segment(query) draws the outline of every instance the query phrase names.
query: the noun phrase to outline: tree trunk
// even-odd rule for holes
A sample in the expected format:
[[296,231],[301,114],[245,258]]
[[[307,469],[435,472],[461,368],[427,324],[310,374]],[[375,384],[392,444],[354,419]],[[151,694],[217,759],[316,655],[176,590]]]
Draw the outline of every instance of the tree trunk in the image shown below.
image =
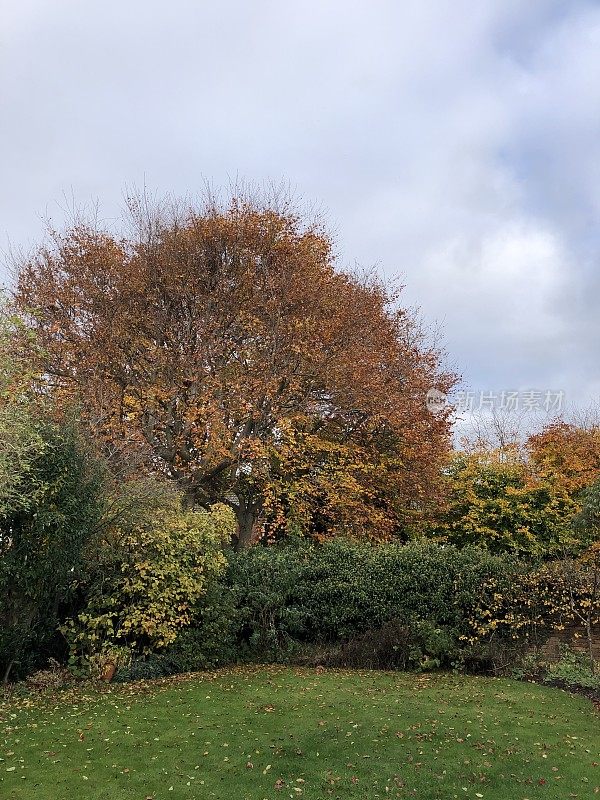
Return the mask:
[[194,489],[185,489],[182,494],[182,506],[185,511],[189,511],[193,510],[197,503],[196,493]]
[[591,611],[587,614],[586,623],[586,632],[591,675],[595,675],[595,660],[593,642]]
[[6,686],[8,683],[10,674],[14,665],[18,662],[13,659],[14,660],[10,660],[5,670],[2,683]]
[[235,509],[235,511],[238,527],[237,540],[234,548],[238,551],[249,547],[252,542],[253,531],[255,519],[255,512],[252,506],[246,503],[241,502]]

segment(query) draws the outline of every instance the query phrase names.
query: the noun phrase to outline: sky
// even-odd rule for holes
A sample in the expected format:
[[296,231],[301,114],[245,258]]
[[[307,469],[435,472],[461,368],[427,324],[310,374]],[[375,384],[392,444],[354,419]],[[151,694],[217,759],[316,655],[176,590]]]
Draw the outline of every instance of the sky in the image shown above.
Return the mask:
[[241,179],[257,183],[283,181],[295,194],[320,208],[335,236],[340,265],[375,268],[405,284],[403,303],[418,310],[427,325],[440,330],[450,366],[462,375],[462,392],[489,393],[537,391],[563,393],[565,407],[584,408],[600,398],[600,227],[600,0],[222,0],[216,3],[187,0],[0,0],[0,244],[3,281],[10,284],[9,251],[33,248],[42,241],[47,220],[61,228],[70,208],[97,206],[107,226],[116,224],[128,187],[192,197],[208,182],[217,187]]

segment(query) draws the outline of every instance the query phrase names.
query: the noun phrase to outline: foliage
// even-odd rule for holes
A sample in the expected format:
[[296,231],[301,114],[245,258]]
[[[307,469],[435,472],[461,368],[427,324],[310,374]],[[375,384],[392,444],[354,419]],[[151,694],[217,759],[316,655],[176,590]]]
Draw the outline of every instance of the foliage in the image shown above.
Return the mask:
[[422,642],[424,627],[439,631],[448,646],[443,656],[428,645],[422,648],[423,653],[447,665],[459,659],[457,653],[465,654],[477,641],[512,637],[513,631],[509,624],[492,623],[492,610],[499,616],[505,615],[515,593],[523,567],[514,559],[494,556],[482,550],[441,545],[433,542],[415,542],[407,545],[387,544],[374,546],[337,540],[317,547],[299,543],[254,549],[232,560],[228,576],[229,584],[238,589],[241,638],[250,657],[282,660],[291,659],[299,643],[347,643],[371,631],[373,636],[391,623],[412,630],[411,636]]
[[213,579],[207,585],[206,594],[197,602],[192,615],[192,622],[189,626],[178,631],[176,639],[161,652],[154,652],[134,659],[117,671],[116,681],[124,682],[203,670],[236,662],[240,656],[238,645],[238,632],[239,614],[235,602],[237,593],[221,581]]
[[585,653],[566,648],[562,652],[559,660],[549,665],[544,678],[546,682],[559,682],[568,687],[580,687],[589,689],[600,690],[600,676],[591,671],[589,661]]
[[12,488],[13,496],[20,498],[5,505],[0,520],[0,667],[7,676],[13,666],[16,673],[25,674],[38,662],[55,633],[61,607],[71,595],[71,585],[81,566],[84,548],[97,525],[102,511],[104,480],[103,468],[86,449],[74,427],[31,419],[32,441],[42,442],[37,453],[30,451],[27,468]]
[[538,473],[546,480],[575,498],[581,490],[600,479],[600,429],[597,425],[581,426],[559,421],[548,425],[542,432],[531,437],[527,443],[527,449]]
[[36,413],[43,404],[40,398],[36,397],[32,389],[34,374],[30,363],[15,345],[17,340],[24,336],[28,349],[36,350],[36,339],[20,325],[19,320],[10,314],[6,303],[0,302],[0,517],[13,512],[20,508],[30,508],[34,505],[37,491],[43,494],[44,488],[38,485],[38,478],[33,465],[39,458],[46,444],[40,426],[35,422],[42,414]]
[[226,567],[221,545],[230,536],[234,522],[232,512],[224,506],[215,506],[209,511],[185,511],[181,505],[181,499],[177,494],[162,491],[155,496],[142,493],[143,503],[132,504],[128,498],[128,514],[117,514],[115,521],[106,528],[87,553],[88,570],[78,587],[85,597],[82,611],[62,627],[70,643],[73,661],[82,660],[89,668],[112,659],[117,666],[128,659],[129,653],[146,653],[163,649],[176,640],[178,631],[190,623],[194,606],[205,593],[208,583]]
[[573,623],[579,626],[587,644],[588,654],[588,661],[591,671],[595,672],[594,641],[594,629],[600,622],[600,545],[596,544],[576,558],[570,557],[545,565],[534,574],[535,586],[532,587],[537,594],[543,610],[543,617],[548,623],[559,629]]
[[577,536],[578,540],[589,547],[600,541],[600,480],[596,480],[595,482],[585,488],[579,493],[580,511],[574,518],[573,523]]
[[447,486],[446,501],[431,530],[433,536],[460,546],[471,544],[484,547],[495,553],[510,552],[529,557],[558,555],[575,541],[569,520],[578,506],[560,485],[539,478],[515,448],[502,448],[495,450],[455,452],[443,478]]
[[430,414],[425,407],[425,394],[434,385],[447,392],[455,378],[441,369],[441,356],[409,313],[398,308],[396,293],[373,277],[350,276],[334,269],[333,244],[320,224],[305,224],[288,204],[263,204],[245,197],[233,197],[226,208],[209,201],[202,208],[182,212],[152,209],[131,201],[136,233],[127,240],[82,225],[59,235],[21,268],[16,302],[45,350],[41,363],[56,396],[77,398],[91,427],[127,460],[141,458],[151,473],[162,472],[199,505],[227,501],[237,514],[239,544],[244,546],[283,510],[311,517],[326,498],[316,532],[339,530],[338,516],[349,504],[344,520],[355,520],[359,535],[397,532],[424,514],[437,494],[437,471],[450,443],[448,414]]
[[246,656],[255,654],[262,658],[277,660],[285,659],[294,648],[295,642],[301,635],[305,625],[306,609],[300,595],[299,587],[302,581],[312,549],[307,545],[295,544],[287,546],[256,547],[237,557],[232,557],[227,577],[228,584],[236,593],[239,614],[238,622],[242,644],[242,650],[246,650]]
[[237,605],[238,589],[229,587],[220,578],[208,584],[206,593],[194,607],[192,625],[179,633],[175,642],[168,647],[164,655],[171,660],[173,667],[172,672],[180,672],[198,670],[234,663],[238,659],[237,642],[237,635],[239,627],[239,614]]

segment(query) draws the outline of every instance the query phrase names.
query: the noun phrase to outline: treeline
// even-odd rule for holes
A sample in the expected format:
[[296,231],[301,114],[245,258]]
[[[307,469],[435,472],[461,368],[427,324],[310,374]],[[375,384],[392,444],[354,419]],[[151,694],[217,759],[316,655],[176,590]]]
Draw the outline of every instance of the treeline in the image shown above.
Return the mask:
[[431,414],[425,402],[429,388],[449,392],[457,380],[415,317],[399,305],[397,294],[375,276],[346,273],[335,266],[333,243],[319,222],[306,223],[289,205],[238,196],[223,206],[209,199],[200,208],[151,207],[142,200],[131,200],[129,234],[119,236],[82,224],[52,236],[48,244],[20,265],[16,289],[2,314],[0,436],[0,666],[5,680],[25,676],[53,658],[81,674],[166,672],[243,659],[317,658],[332,662],[387,666],[498,665],[509,651],[567,621],[579,623],[590,646],[599,611],[600,429],[556,423],[524,443],[452,451],[450,408]]

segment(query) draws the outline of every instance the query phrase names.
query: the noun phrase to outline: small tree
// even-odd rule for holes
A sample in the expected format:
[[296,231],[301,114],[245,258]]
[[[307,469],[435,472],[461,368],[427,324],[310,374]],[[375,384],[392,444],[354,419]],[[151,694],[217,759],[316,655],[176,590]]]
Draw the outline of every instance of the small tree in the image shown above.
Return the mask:
[[455,453],[445,472],[446,498],[445,506],[433,528],[434,535],[461,546],[468,544],[480,545],[495,553],[510,552],[528,556],[558,556],[574,538],[569,519],[577,507],[566,492],[552,483],[539,478],[515,447]]

